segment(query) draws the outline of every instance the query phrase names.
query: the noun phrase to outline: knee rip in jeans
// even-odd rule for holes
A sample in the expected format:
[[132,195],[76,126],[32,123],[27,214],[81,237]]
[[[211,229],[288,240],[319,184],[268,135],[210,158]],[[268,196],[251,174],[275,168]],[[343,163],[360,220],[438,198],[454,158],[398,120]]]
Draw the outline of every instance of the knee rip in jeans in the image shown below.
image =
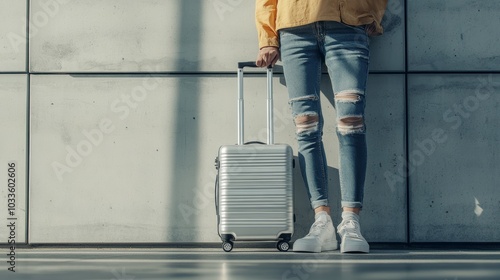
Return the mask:
[[339,118],[337,125],[338,132],[343,135],[352,134],[361,134],[365,133],[364,119],[363,116],[359,116],[356,115],[352,116],[347,116]]
[[354,103],[360,101],[362,96],[362,93],[358,91],[354,90],[347,90],[338,93],[335,95],[335,99],[339,102],[350,102]]
[[308,114],[304,114],[298,115],[294,118],[294,122],[296,127],[296,134],[311,133],[318,132],[319,120],[318,114],[314,113],[310,113]]
[[303,96],[295,98],[290,99],[289,102],[290,104],[294,102],[301,101],[315,101],[319,100],[319,97],[316,95],[306,95],[308,96]]

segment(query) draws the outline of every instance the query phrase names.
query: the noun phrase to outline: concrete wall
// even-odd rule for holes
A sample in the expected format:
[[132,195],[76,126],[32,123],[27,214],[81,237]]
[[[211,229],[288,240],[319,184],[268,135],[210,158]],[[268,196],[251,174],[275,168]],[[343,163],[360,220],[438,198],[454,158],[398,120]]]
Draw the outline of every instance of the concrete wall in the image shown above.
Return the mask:
[[[500,3],[496,1],[439,1],[425,0],[421,1],[408,1],[408,70],[413,71],[425,71],[427,74],[412,74],[408,76],[408,119],[409,185],[410,241],[419,242],[500,242],[500,233],[498,223],[500,212],[500,159],[498,155],[499,133],[499,123],[500,76],[491,73],[500,71],[500,50],[491,46],[500,44],[500,30],[496,27],[500,21],[497,15],[500,11]],[[460,71],[465,73],[457,74],[442,73]]]
[[[14,161],[18,164],[17,207],[18,241],[34,244],[72,243],[125,243],[218,242],[213,195],[215,172],[213,164],[219,145],[236,143],[236,95],[235,62],[254,59],[257,52],[253,1],[141,0],[27,1],[1,0],[0,35],[0,94],[3,98],[1,125],[5,134],[0,140],[2,163]],[[369,161],[362,223],[365,236],[370,242],[424,242],[447,241],[468,242],[499,241],[498,219],[500,204],[498,192],[498,111],[500,78],[489,72],[497,72],[499,50],[490,47],[498,44],[499,30],[494,27],[500,4],[493,1],[414,1],[390,0],[384,21],[385,35],[371,40],[372,56],[367,96],[367,114]],[[324,74],[322,102],[326,118],[325,134],[331,201],[334,210],[339,210],[338,163],[338,142],[335,135],[333,96],[328,76]],[[248,139],[265,139],[264,101],[265,77],[253,74],[246,82],[246,134]],[[276,141],[290,144],[297,151],[287,100],[286,83],[278,66],[275,78],[275,113]],[[294,172],[295,189],[296,239],[306,233],[313,218],[298,168]],[[0,189],[0,207],[7,209],[8,192],[5,186]],[[334,222],[340,222],[340,211],[334,211]],[[8,212],[2,210],[0,219],[7,221]],[[6,170],[0,178],[6,183]],[[27,17],[30,34],[26,34]]]

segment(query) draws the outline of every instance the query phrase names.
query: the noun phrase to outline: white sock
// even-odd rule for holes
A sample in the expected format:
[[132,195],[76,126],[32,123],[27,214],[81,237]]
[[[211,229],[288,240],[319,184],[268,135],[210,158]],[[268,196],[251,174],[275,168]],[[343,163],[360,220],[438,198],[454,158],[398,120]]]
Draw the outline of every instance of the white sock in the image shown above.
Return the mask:
[[359,222],[359,215],[353,212],[349,211],[343,211],[342,214],[342,219],[345,220],[354,220],[358,222]]
[[315,214],[315,220],[317,220],[320,216],[325,215],[327,215],[329,217],[328,213],[325,211],[321,211]]

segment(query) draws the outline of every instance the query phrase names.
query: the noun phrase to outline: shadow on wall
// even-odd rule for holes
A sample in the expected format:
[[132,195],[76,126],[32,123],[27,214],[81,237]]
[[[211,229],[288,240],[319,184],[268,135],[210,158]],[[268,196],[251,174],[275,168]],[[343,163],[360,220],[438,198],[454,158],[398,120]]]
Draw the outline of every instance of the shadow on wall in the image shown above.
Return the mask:
[[[167,187],[170,191],[170,195],[166,199],[169,213],[166,239],[170,242],[182,242],[188,240],[199,240],[197,229],[197,215],[190,215],[189,219],[185,219],[178,204],[193,205],[193,190],[197,185],[199,175],[195,172],[199,155],[199,127],[195,117],[190,114],[198,115],[200,103],[199,99],[200,87],[196,78],[192,76],[193,81],[186,85],[186,79],[178,79],[176,96],[177,100],[175,105],[177,117],[173,120],[175,129],[170,145],[173,157],[172,164],[175,170]],[[199,69],[202,14],[201,12],[203,1],[185,0],[179,2],[177,34],[177,53],[184,53],[188,48],[190,61],[186,61],[182,58],[187,56],[180,55],[175,68],[181,70],[189,68],[193,73]]]
[[386,10],[384,14],[384,16],[381,23],[384,29],[384,33],[388,33],[393,31],[394,30],[395,30],[400,26],[404,24],[402,19],[399,15],[399,14],[404,8],[404,3],[400,3],[399,1],[390,1]]

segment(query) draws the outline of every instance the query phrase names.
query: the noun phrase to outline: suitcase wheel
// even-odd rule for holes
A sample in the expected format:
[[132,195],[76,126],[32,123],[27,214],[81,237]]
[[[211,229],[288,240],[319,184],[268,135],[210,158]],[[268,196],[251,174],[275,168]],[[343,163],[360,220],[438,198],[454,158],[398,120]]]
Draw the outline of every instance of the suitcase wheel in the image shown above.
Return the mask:
[[277,243],[277,248],[280,252],[281,251],[285,252],[289,250],[290,246],[288,242],[282,240]]
[[225,252],[230,252],[233,248],[233,242],[229,241],[225,241],[222,243],[222,247]]

